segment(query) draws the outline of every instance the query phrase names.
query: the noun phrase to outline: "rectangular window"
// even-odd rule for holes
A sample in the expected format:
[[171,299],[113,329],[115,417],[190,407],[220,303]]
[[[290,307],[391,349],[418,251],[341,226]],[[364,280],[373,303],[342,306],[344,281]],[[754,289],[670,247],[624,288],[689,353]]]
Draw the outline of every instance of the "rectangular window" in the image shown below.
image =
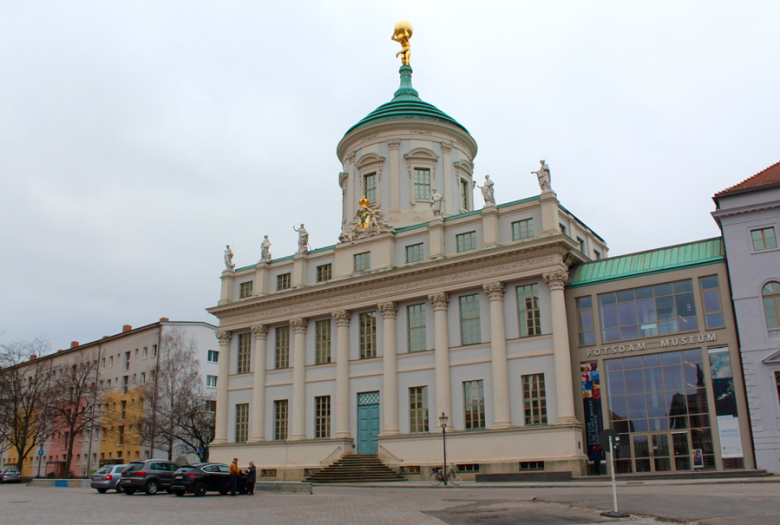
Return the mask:
[[110,356],[109,359],[109,368],[112,368],[113,366],[113,356]]
[[431,193],[430,170],[428,169],[414,168],[414,198],[420,200],[429,200]]
[[354,254],[354,271],[361,271],[366,270],[370,268],[370,252],[364,252],[366,253]]
[[425,258],[424,253],[424,246],[423,242],[418,244],[412,245],[406,247],[406,262],[409,263],[420,261]]
[[277,275],[277,291],[282,290],[289,289],[291,286],[291,273],[286,273],[284,274]]
[[717,274],[710,276],[702,277],[699,279],[702,296],[702,302],[704,309],[706,329],[710,329],[721,328],[725,326],[725,320],[721,301],[719,295],[719,283]]
[[546,399],[544,374],[522,375],[524,404],[525,412],[525,425],[547,424]]
[[142,359],[147,359],[148,355],[148,347],[145,347],[143,348]]
[[131,352],[127,351],[129,352],[125,352],[125,354],[124,365],[123,370],[129,370],[130,360],[131,356]]
[[207,400],[206,403],[206,410],[211,413],[215,413],[216,411],[216,401],[214,400]]
[[155,344],[156,345],[152,345],[152,357],[157,357],[157,345]]
[[278,474],[276,469],[261,469],[261,477],[274,477]]
[[106,368],[106,360],[107,359],[103,358],[101,360],[101,368],[104,369]]
[[426,331],[425,304],[420,304],[416,305],[411,305],[407,307],[408,321],[408,338],[409,352],[418,352],[427,350]]
[[585,240],[579,237],[577,237],[577,240],[579,247],[580,252],[584,254],[586,253],[585,246]]
[[252,296],[253,292],[253,281],[248,281],[250,282],[245,282],[240,284],[240,298],[247,298]]
[[521,471],[538,470],[544,470],[544,461],[534,461],[532,462],[520,462],[519,467]]
[[139,349],[135,349],[134,356],[135,359],[137,359],[139,354]]
[[576,299],[579,334],[579,344],[584,346],[587,345],[592,345],[596,343],[595,338],[595,332],[593,320],[592,305],[592,296],[584,296]]
[[289,368],[290,342],[290,326],[282,326],[275,329],[276,336],[275,359],[275,369]]
[[332,279],[332,264],[326,264],[324,265],[317,266],[317,277],[316,275],[317,282],[321,282],[328,281]]
[[316,321],[316,364],[331,363],[331,319]]
[[512,224],[512,239],[517,240],[526,238],[530,238],[534,236],[534,231],[533,218],[514,222]]
[[561,223],[559,223],[560,230],[563,235],[567,235],[567,229],[565,225]]
[[421,387],[414,387],[409,389],[410,403],[410,433],[421,433],[429,431],[427,389],[426,385]]
[[218,361],[219,351],[210,350],[209,349],[207,358],[208,362],[215,363],[219,362]]
[[376,333],[377,329],[376,320],[376,312],[360,313],[360,345],[361,359],[372,358],[376,357]]
[[456,235],[457,247],[457,252],[462,252],[472,250],[477,248],[477,243],[476,232],[467,232],[469,233],[460,234]]
[[485,411],[483,382],[481,379],[476,381],[468,381],[463,383],[464,387],[465,428],[467,430],[485,428]]
[[[124,426],[118,426],[118,446],[123,446],[124,444]],[[117,452],[117,457],[121,457],[121,451]]]
[[127,376],[123,376],[122,381],[122,386],[123,394],[127,394],[128,392],[128,382],[129,377]]
[[217,384],[217,376],[210,375],[206,375],[206,386],[209,387],[216,388]]
[[480,464],[457,464],[457,472],[469,473],[473,473],[480,472]]
[[533,283],[532,285],[520,286],[517,287],[517,297],[519,317],[519,336],[524,337],[541,334],[538,285]]
[[375,204],[377,201],[376,176],[375,172],[364,176],[364,193],[365,197],[369,200],[371,204]]
[[697,321],[692,279],[603,294],[598,296],[601,321],[602,341],[604,343],[622,340],[692,331],[697,330]]
[[775,371],[775,378],[777,387],[778,399],[780,402],[780,371]]
[[120,419],[122,420],[126,419],[127,400],[122,400],[120,403]]
[[596,260],[600,260],[602,257],[601,252],[597,250],[594,250],[594,255]]
[[331,433],[330,427],[331,407],[331,400],[330,396],[320,396],[315,398],[315,438],[329,438]]
[[469,201],[468,197],[469,193],[469,183],[466,179],[461,179],[461,208],[465,211],[469,211]]
[[237,368],[237,373],[241,374],[250,373],[251,349],[251,341],[249,332],[243,334],[239,334],[238,341]]
[[461,343],[463,345],[477,344],[481,342],[480,312],[479,305],[479,294],[463,296],[460,297]]
[[288,400],[274,400],[275,416],[275,427],[274,440],[286,440],[288,433]]
[[236,406],[235,443],[245,443],[248,438],[248,427],[249,403],[237,404]]
[[140,377],[141,379],[141,385],[145,385],[146,383],[146,376],[145,372],[142,372]]
[[759,229],[751,231],[751,235],[753,244],[753,249],[756,251],[775,248],[777,247],[777,242],[774,229],[772,226],[767,228]]

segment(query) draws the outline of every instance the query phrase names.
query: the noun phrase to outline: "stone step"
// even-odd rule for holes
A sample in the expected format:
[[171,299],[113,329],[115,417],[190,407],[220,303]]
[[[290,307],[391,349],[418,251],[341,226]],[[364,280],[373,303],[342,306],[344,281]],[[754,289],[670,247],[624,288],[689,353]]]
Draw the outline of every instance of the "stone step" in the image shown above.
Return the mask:
[[405,478],[399,475],[382,463],[376,454],[347,455],[325,468],[306,478],[307,481],[321,483],[347,483],[381,481],[405,481]]

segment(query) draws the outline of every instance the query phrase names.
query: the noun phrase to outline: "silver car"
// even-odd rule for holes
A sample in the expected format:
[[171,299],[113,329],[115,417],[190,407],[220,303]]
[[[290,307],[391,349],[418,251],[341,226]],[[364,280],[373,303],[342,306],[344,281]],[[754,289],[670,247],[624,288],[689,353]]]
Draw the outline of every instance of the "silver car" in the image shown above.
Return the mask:
[[100,494],[105,493],[109,490],[115,490],[119,493],[123,491],[118,484],[121,478],[122,471],[128,466],[124,464],[122,465],[107,465],[101,468],[93,475],[91,483],[91,488],[97,489]]
[[21,483],[21,478],[20,472],[17,468],[9,467],[4,468],[0,469],[0,483],[12,483],[10,482]]

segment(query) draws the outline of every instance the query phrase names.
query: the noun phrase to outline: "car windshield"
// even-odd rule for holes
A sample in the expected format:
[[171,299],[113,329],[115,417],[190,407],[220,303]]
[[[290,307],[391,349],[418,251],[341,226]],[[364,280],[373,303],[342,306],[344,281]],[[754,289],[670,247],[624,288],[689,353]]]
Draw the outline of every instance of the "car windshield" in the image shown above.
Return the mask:
[[111,472],[111,467],[106,467],[104,466],[97,471],[96,474],[107,474]]

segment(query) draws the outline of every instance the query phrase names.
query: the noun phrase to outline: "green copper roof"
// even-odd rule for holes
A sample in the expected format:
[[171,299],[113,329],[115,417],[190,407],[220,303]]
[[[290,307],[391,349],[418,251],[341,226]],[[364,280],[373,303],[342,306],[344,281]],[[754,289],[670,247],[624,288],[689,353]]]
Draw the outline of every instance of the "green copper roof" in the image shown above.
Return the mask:
[[721,237],[705,240],[648,251],[595,261],[580,265],[574,270],[567,287],[574,287],[627,278],[719,262],[724,260],[725,254]]
[[371,122],[396,119],[418,119],[442,121],[456,125],[468,133],[467,129],[451,117],[434,106],[420,99],[417,92],[412,86],[411,80],[412,72],[411,66],[402,66],[400,70],[401,81],[399,89],[395,92],[394,97],[391,101],[380,106],[348,130],[345,135],[362,126]]

